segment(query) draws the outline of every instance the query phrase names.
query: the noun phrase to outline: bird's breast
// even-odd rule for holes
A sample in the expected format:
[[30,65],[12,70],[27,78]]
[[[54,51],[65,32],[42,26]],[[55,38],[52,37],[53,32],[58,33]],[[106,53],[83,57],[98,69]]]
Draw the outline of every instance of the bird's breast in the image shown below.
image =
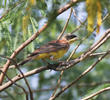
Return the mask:
[[66,52],[67,52],[68,48],[66,49],[62,49],[55,52],[53,52],[49,53],[49,54],[53,61],[54,60],[58,59],[62,57],[63,57]]
[[48,59],[55,60],[60,58],[63,57],[66,52],[67,52],[68,48],[64,49],[61,49],[57,51],[53,52],[47,53],[38,54],[34,59],[38,60],[41,59]]

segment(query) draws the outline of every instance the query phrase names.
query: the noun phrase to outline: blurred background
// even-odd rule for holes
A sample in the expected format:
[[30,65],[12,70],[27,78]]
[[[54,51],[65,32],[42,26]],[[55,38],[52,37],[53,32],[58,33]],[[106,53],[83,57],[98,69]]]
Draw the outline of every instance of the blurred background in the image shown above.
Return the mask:
[[[10,56],[16,48],[17,48],[25,41],[35,33],[50,19],[54,16],[55,11],[67,4],[70,0],[0,0],[0,54],[6,56],[10,57]],[[59,97],[58,96],[57,100],[80,100],[81,98],[94,92],[110,85],[110,55],[107,56],[107,57],[102,60],[99,64],[97,64],[95,68],[73,86],[66,91]],[[60,34],[69,16],[71,9],[68,9],[63,13],[56,17],[56,18],[43,33],[42,33],[31,43],[22,50],[15,58],[17,62],[19,62],[26,58],[29,54],[42,45],[52,40],[56,40]],[[59,71],[48,70],[42,72],[38,74],[33,75],[27,78],[28,81],[30,85],[34,95],[34,100],[48,100],[50,96],[51,96],[56,85],[60,75]],[[81,25],[81,27],[76,31],[73,33],[76,35],[80,38],[84,38],[87,34],[87,21],[88,13],[86,9],[86,1],[84,0],[80,2],[73,6],[74,12],[75,14],[72,13],[69,23],[66,29],[65,34],[74,31],[77,27]],[[65,85],[66,85],[73,81],[77,77],[94,62],[96,61],[96,59],[100,56],[93,56],[81,62],[74,67],[64,71],[64,73],[61,81],[61,85],[58,91]],[[71,59],[75,59],[76,58],[82,53],[87,50],[90,46],[100,38],[109,27],[110,29],[110,15],[102,22],[102,23],[100,27],[100,34],[96,34],[95,30],[79,47],[76,52],[72,57]],[[21,89],[14,85],[13,85],[1,92],[0,93],[0,100],[25,100],[25,95]],[[46,64],[41,60],[37,61],[33,61],[28,63],[23,66],[22,66],[21,70],[25,73],[38,67],[43,66]],[[100,0],[101,6],[102,19],[108,14],[110,14],[110,4],[110,0]],[[110,92],[105,92],[100,95],[95,97],[94,100],[109,100],[110,98]],[[110,49],[110,40],[109,40],[99,48],[96,52],[104,52],[109,49]],[[74,49],[78,43],[79,42],[75,42],[70,48],[66,55],[62,58],[59,60],[66,60]],[[19,73],[19,71],[15,69],[12,69],[8,70],[7,74],[11,79]],[[17,82],[17,83],[24,87],[27,91],[28,91],[27,87],[23,79]],[[1,58],[0,56],[0,66],[2,66],[6,63],[6,59]],[[4,82],[8,81],[6,77]],[[97,23],[94,23],[94,27],[95,27]],[[93,6],[93,10],[96,11],[96,10]],[[83,26],[81,24],[84,22]]]

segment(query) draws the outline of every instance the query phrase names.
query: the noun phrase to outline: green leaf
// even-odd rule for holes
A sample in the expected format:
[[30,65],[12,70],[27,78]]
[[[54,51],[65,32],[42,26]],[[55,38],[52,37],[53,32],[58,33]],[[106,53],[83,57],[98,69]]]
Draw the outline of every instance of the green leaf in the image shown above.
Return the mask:
[[32,24],[33,31],[34,33],[37,32],[38,28],[38,24],[36,20],[32,17],[30,17],[30,20]]

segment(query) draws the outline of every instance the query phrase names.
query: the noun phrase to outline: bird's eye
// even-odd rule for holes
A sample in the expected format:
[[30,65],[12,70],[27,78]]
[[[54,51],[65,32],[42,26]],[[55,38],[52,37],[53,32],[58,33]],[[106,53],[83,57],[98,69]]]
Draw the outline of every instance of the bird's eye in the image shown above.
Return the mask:
[[66,38],[67,40],[72,39],[78,36],[74,35],[75,34],[69,34],[71,35],[67,35]]
[[75,35],[73,33],[70,37],[74,38],[78,36]]

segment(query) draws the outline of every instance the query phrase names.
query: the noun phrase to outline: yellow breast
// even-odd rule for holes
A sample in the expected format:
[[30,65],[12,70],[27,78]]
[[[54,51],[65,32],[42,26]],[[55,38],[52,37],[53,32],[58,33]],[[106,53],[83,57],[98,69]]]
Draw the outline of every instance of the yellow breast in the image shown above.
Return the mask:
[[67,51],[67,49],[64,49],[60,50],[56,51],[58,52],[53,52],[49,54],[53,56],[52,57],[53,60],[58,59],[64,56],[64,55]]
[[59,50],[55,52],[46,53],[38,54],[35,58],[36,60],[43,59],[48,59],[46,58],[53,60],[59,59],[59,58],[63,57],[65,53],[66,53],[68,49],[62,49],[60,50]]

